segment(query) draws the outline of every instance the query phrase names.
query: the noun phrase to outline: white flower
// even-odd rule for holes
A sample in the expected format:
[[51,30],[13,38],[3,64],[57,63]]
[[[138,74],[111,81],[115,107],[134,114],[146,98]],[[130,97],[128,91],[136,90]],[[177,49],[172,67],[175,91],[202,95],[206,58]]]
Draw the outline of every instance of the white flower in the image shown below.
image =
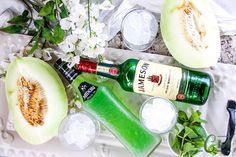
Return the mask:
[[76,64],[79,64],[80,60],[80,56],[76,55],[71,59],[71,61],[69,65],[71,67],[72,67]]
[[48,61],[52,59],[51,53],[52,55],[52,53],[56,54],[56,50],[55,50],[51,48],[48,48],[44,49],[39,49],[35,50],[34,55],[36,58],[43,59],[44,61]]
[[75,45],[72,43],[65,41],[67,42],[63,42],[59,44],[59,48],[63,51],[67,53],[68,52],[73,52],[75,49]]
[[101,9],[106,10],[110,10],[114,8],[114,7],[109,0],[105,0],[102,4],[98,4],[90,2],[89,11],[90,18],[88,18],[88,6],[85,2],[84,4],[79,3],[79,0],[63,0],[67,7],[69,12],[69,18],[63,19],[60,23],[61,27],[65,30],[67,35],[64,40],[64,41],[59,44],[59,48],[63,51],[58,53],[61,58],[66,61],[71,63],[71,65],[75,64],[75,63],[79,62],[79,56],[83,55],[88,57],[95,58],[99,55],[104,53],[106,44],[108,39],[106,32],[106,28],[105,24],[98,21],[99,13]]
[[63,41],[59,44],[59,48],[65,52],[71,52],[75,51],[75,44],[78,40],[77,36],[73,34],[72,34],[68,36],[67,36],[64,41]]
[[70,16],[72,17],[76,17],[74,18],[82,16],[87,16],[85,8],[83,5],[78,3],[79,4],[75,4],[70,10]]
[[111,1],[107,0],[104,0],[103,3],[102,2],[99,6],[99,9],[104,10],[113,10],[114,9],[114,5],[112,5]]
[[58,51],[57,53],[58,57],[62,59],[64,61],[69,63],[69,67],[71,68],[72,67],[76,64],[79,64],[80,60],[80,56],[79,55],[75,55],[71,53],[65,53],[61,51]]
[[71,22],[69,18],[68,17],[66,18],[61,19],[60,24],[61,28],[64,30],[69,30],[71,26]]
[[82,40],[86,40],[89,36],[89,32],[88,32],[83,29],[76,29],[72,31],[72,34],[76,35],[78,38],[78,39]]
[[92,23],[91,24],[91,29],[97,34],[99,34],[103,32],[105,25],[104,23],[94,22]]
[[100,13],[99,9],[99,6],[93,3],[92,3],[90,7],[90,17],[92,18],[96,18],[96,20],[99,16],[99,11]]
[[67,8],[69,10],[77,4],[80,4],[80,0],[62,0],[65,5]]

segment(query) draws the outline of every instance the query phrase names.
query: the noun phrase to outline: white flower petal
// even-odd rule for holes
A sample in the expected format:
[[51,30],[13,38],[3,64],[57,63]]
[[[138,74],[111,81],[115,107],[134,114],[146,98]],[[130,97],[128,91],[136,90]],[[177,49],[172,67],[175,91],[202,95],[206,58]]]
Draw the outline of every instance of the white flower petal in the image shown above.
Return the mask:
[[105,0],[104,2],[99,5],[99,9],[104,10],[113,10],[114,9],[114,5],[112,5],[112,4],[109,0]]
[[60,20],[60,25],[63,30],[69,30],[71,26],[71,20],[70,22],[69,18],[64,18]]

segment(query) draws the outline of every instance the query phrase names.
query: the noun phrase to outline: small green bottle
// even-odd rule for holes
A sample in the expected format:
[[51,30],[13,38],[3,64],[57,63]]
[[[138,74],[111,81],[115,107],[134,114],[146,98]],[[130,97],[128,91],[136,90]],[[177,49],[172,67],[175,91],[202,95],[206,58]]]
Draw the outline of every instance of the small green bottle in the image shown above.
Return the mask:
[[120,85],[124,90],[137,93],[150,95],[151,96],[158,96],[178,101],[183,102],[189,103],[197,105],[203,105],[207,100],[209,94],[211,82],[211,77],[206,73],[184,69],[177,67],[170,66],[142,60],[132,59],[128,59],[123,63],[118,65],[102,63],[98,63],[86,60],[81,59],[80,64],[76,65],[76,70],[83,72],[92,73],[110,78],[118,81]]
[[100,83],[91,80],[91,74],[85,74],[81,75],[73,68],[68,67],[67,63],[62,63],[59,59],[54,65],[57,70],[69,81],[82,102],[84,109],[91,114],[105,126],[109,130],[115,135],[119,140],[134,156],[139,157],[145,157],[149,155],[159,145],[161,141],[161,137],[158,135],[154,135],[148,131],[142,126],[140,122],[125,106],[111,90],[105,86]]

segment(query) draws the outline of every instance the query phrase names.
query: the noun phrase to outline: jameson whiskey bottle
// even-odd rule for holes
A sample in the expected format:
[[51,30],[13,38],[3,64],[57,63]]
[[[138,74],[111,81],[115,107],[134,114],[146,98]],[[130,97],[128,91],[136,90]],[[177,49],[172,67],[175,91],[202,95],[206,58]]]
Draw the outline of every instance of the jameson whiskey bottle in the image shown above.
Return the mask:
[[76,65],[76,70],[83,72],[92,73],[103,76],[113,79],[117,80],[122,88],[127,91],[150,95],[151,96],[159,96],[164,97],[169,99],[193,104],[198,105],[203,105],[206,101],[209,94],[211,81],[211,77],[206,73],[184,69],[177,67],[170,66],[164,65],[142,60],[132,59],[127,59],[123,64],[117,65],[102,63],[98,63],[86,60],[81,60],[80,64]]
[[108,87],[101,84],[91,79],[91,74],[80,74],[73,68],[68,67],[67,63],[62,63],[59,59],[54,65],[57,70],[69,81],[82,102],[83,108],[92,115],[98,120],[119,139],[122,144],[136,157],[146,157],[159,145],[161,141],[161,137],[158,135],[153,135],[142,126],[140,122],[125,106],[118,98]]

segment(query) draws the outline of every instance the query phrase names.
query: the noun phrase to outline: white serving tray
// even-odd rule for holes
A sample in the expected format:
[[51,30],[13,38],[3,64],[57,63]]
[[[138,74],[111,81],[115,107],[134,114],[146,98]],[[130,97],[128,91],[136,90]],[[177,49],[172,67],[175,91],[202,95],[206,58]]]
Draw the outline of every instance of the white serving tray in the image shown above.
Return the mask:
[[[59,143],[58,138],[55,138],[49,142],[38,146],[30,145],[26,143],[18,136],[16,132],[12,131],[8,131],[11,135],[4,139],[3,140],[2,134],[2,130],[0,136],[0,157],[62,157],[131,157],[131,155],[119,142],[115,137],[105,130],[103,129],[100,135],[96,139],[94,144],[87,149],[83,151],[73,151],[68,149],[64,147]],[[203,118],[207,119],[208,123],[205,127],[209,133],[213,133],[220,136],[225,135],[226,133],[228,121],[228,113],[226,110],[226,104],[228,99],[236,99],[236,91],[233,87],[236,83],[236,66],[218,63],[216,66],[208,69],[202,69],[202,71],[206,71],[212,75],[214,81],[213,86],[211,90],[209,98],[207,102],[204,106],[200,107],[194,107],[201,109]],[[181,66],[171,57],[163,56],[155,54],[152,54],[122,50],[108,48],[105,55],[107,59],[115,62],[116,63],[121,63],[129,58],[135,58],[142,59],[165,64]],[[8,112],[6,100],[5,95],[4,83],[0,81],[0,130],[3,128],[1,123],[7,124],[8,119]],[[165,136],[163,136],[164,139],[162,143],[153,153],[150,157],[170,157],[174,156],[170,150],[165,139]],[[200,154],[201,157],[207,157],[208,155],[204,154]],[[140,102],[137,102],[137,105],[140,105]],[[236,155],[230,154],[231,157]],[[216,155],[219,156],[224,156],[222,155]]]

